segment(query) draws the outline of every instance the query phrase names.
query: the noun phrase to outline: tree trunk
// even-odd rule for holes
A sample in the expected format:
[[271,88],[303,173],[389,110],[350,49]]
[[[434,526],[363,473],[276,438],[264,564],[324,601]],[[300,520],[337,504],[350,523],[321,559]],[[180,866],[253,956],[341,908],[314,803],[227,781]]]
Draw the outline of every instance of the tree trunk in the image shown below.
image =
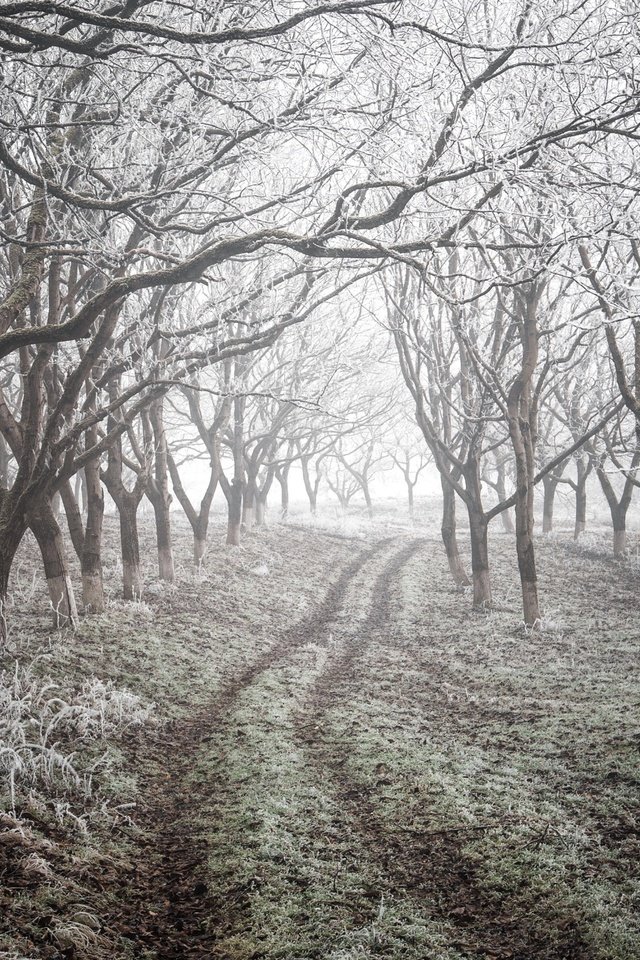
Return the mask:
[[228,545],[239,546],[242,520],[243,490],[243,484],[234,479],[231,484],[228,499],[228,521],[226,542]]
[[[498,463],[497,468],[496,491],[499,503],[507,499],[506,487],[505,470],[503,463]],[[516,531],[510,509],[501,511],[501,519],[505,532],[512,534]]]
[[85,471],[81,470],[75,475],[74,490],[74,494],[77,505],[82,516],[87,512],[88,495]]
[[9,477],[10,455],[9,447],[3,437],[0,434],[0,486],[7,488],[9,487]]
[[575,488],[576,504],[574,538],[576,541],[586,528],[586,516],[587,502],[586,487],[588,476],[588,472],[586,468],[579,459],[577,462],[577,480]]
[[626,519],[628,510],[632,500],[635,485],[634,480],[637,469],[640,464],[640,446],[636,446],[628,474],[625,478],[625,483],[620,499],[617,495],[612,483],[607,474],[603,461],[599,458],[595,459],[596,472],[610,509],[613,528],[613,553],[615,558],[622,559],[626,557]]
[[524,623],[532,627],[541,620],[540,614],[533,533],[534,529],[534,492],[536,413],[532,387],[538,356],[537,310],[542,287],[534,285],[523,288],[520,299],[523,321],[522,332],[522,366],[510,388],[507,401],[509,431],[515,459],[515,483],[516,547],[521,587]]
[[54,514],[51,502],[43,499],[37,508],[29,512],[29,524],[37,541],[41,552],[53,615],[54,628],[59,628],[70,625],[75,626],[78,621],[77,609],[66,557],[62,532]]
[[281,493],[281,515],[282,519],[287,519],[289,512],[289,485],[288,481],[289,473],[288,469],[284,469],[277,474],[280,485]]
[[[0,549],[0,651],[4,648],[7,638],[8,629],[6,616],[7,608],[8,591],[9,577],[12,563],[15,555],[15,551],[11,552],[7,550],[4,541]],[[1,536],[5,536],[4,529]]]
[[172,499],[169,487],[168,456],[166,434],[163,417],[163,406],[164,400],[160,399],[151,404],[149,414],[152,427],[155,446],[155,460],[154,479],[147,490],[147,494],[153,506],[155,518],[159,573],[160,580],[174,582],[175,576],[172,546],[170,508]]
[[614,526],[613,535],[613,548],[614,558],[623,559],[626,555],[626,524],[625,519],[624,515],[618,522],[618,526]]
[[[81,558],[84,545],[84,527],[81,510],[72,486],[70,481],[66,480],[62,485],[60,489],[60,493],[67,521],[70,536],[75,552],[79,559]],[[75,489],[78,490],[78,484]]]
[[468,508],[471,544],[473,589],[473,607],[482,610],[490,607],[492,601],[488,552],[488,525],[482,514],[475,510],[469,504]]
[[455,583],[458,587],[467,586],[471,583],[465,571],[459,554],[456,531],[456,512],[455,491],[442,475],[441,480],[443,499],[443,508],[441,534],[451,574]]
[[317,508],[317,483],[315,487],[311,480],[309,469],[309,458],[302,457],[300,461],[305,489],[309,500],[311,514],[315,516]]
[[24,535],[26,528],[20,518],[23,514],[13,510],[13,516],[10,515],[8,520],[2,519],[0,527],[0,650],[6,642],[7,636],[7,626],[6,613],[10,572],[14,558]]
[[543,504],[543,534],[550,534],[553,530],[554,506],[555,496],[559,480],[551,475],[546,475],[543,479],[543,487],[544,491]]
[[367,509],[367,512],[369,519],[373,519],[374,514],[373,511],[373,507],[369,487],[367,481],[361,483],[361,485]]
[[101,482],[99,460],[88,463],[84,470],[87,517],[81,560],[81,566],[83,589],[83,603],[85,610],[97,613],[102,612],[105,606],[101,555],[104,506],[104,496]]
[[163,502],[159,505],[154,504],[158,559],[159,579],[169,582],[173,582],[175,578],[172,544],[170,516],[168,505]]
[[209,517],[201,514],[198,518],[193,528],[194,540],[193,554],[195,566],[199,568],[202,564],[206,553],[208,525]]
[[142,583],[137,520],[138,498],[130,493],[125,491],[118,506],[119,511],[121,546],[123,569],[123,593],[124,599],[133,600],[140,600],[142,593]]
[[212,501],[217,487],[219,474],[217,452],[210,445],[211,461],[211,471],[208,485],[201,502],[199,511],[197,512],[188,497],[182,484],[177,466],[171,455],[167,452],[167,462],[175,494],[185,513],[193,531],[194,541],[193,555],[194,559],[194,564],[198,569],[201,565],[206,551],[209,520]]
[[412,483],[407,479],[408,507],[410,520],[413,521],[414,519],[414,487]]
[[255,480],[248,476],[244,491],[242,510],[242,525],[247,532],[253,530],[255,515],[256,493]]
[[265,521],[266,505],[266,499],[259,495],[255,498],[255,523],[256,527],[260,527],[264,525]]
[[516,547],[521,586],[523,606],[523,616],[525,624],[532,626],[541,619],[539,605],[533,533],[533,491],[531,479],[528,475],[526,466],[524,448],[520,449],[518,444],[514,441],[514,447],[516,454]]

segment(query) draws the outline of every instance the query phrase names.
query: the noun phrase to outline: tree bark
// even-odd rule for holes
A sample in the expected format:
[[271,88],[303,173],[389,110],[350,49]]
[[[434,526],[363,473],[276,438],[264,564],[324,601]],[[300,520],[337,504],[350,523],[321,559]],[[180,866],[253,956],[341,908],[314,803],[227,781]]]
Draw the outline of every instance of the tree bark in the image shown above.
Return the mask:
[[247,532],[253,530],[255,515],[255,487],[250,478],[246,484],[244,492],[242,508],[242,525]]
[[170,508],[172,499],[169,486],[168,457],[167,441],[163,415],[164,397],[152,403],[149,410],[149,416],[153,432],[155,452],[154,477],[147,490],[147,495],[153,506],[155,517],[159,575],[160,579],[172,583],[175,578],[172,544]]
[[123,595],[126,600],[139,600],[142,595],[142,583],[137,518],[137,511],[139,503],[139,498],[128,491],[124,491],[118,503],[123,571]]
[[543,534],[549,534],[553,531],[554,507],[555,497],[559,480],[552,475],[543,476],[543,489],[544,493],[543,500],[543,526],[542,530]]
[[532,385],[538,357],[537,309],[542,288],[534,284],[521,290],[518,296],[522,310],[521,328],[522,352],[521,367],[509,391],[507,402],[509,432],[515,459],[515,483],[516,547],[522,597],[524,623],[532,626],[541,620],[540,614],[533,533],[534,525],[535,428],[536,419],[532,393]]
[[412,522],[414,519],[414,487],[412,483],[407,479],[406,481],[407,485],[408,501],[408,505],[409,517]]
[[575,516],[574,539],[578,539],[581,534],[586,530],[587,491],[586,493],[586,487],[589,471],[580,458],[577,462],[577,480],[575,486],[576,507]]
[[456,530],[456,512],[455,491],[441,474],[441,482],[443,497],[443,507],[441,531],[442,538],[451,574],[455,583],[458,587],[467,586],[471,583],[463,565],[459,553]]
[[[84,495],[87,513],[86,526],[83,522],[81,509],[70,481],[65,482],[60,489],[73,545],[80,561],[83,587],[82,597],[84,610],[96,613],[104,611],[105,606],[102,571],[101,553],[104,499],[100,477],[99,460],[89,462],[85,469]],[[77,483],[74,490],[81,489]],[[97,443],[97,431],[94,439]]]
[[197,568],[201,567],[203,561],[206,554],[208,542],[209,515],[207,511],[206,516],[201,512],[192,528],[193,532],[193,560],[194,564]]
[[596,472],[609,507],[612,520],[613,532],[613,553],[615,558],[622,559],[626,556],[626,520],[629,507],[631,503],[635,486],[634,480],[636,472],[640,463],[640,446],[637,445],[631,463],[629,472],[626,476],[623,491],[619,498],[600,458],[593,457],[591,462],[595,462]]
[[96,613],[103,612],[105,604],[101,552],[104,509],[104,495],[100,477],[100,469],[99,460],[89,462],[84,470],[87,514],[81,561],[81,566],[83,589],[83,604],[85,609]]
[[623,559],[626,555],[626,549],[627,545],[626,538],[626,516],[621,516],[618,520],[614,522],[613,535],[613,549],[614,557],[618,559]]
[[488,551],[488,525],[483,515],[468,505],[472,561],[473,595],[473,605],[475,609],[484,610],[491,606],[492,600]]
[[[0,509],[0,648],[7,642],[7,626],[6,613],[10,572],[15,556],[26,530],[23,513],[9,508],[8,513],[8,519],[2,516],[3,511]],[[0,491],[0,506],[5,506],[8,495],[2,496]]]
[[[497,474],[495,487],[499,503],[507,499],[505,471],[504,462],[499,462],[496,467]],[[505,532],[512,534],[516,531],[510,509],[506,509],[501,512],[501,519]]]
[[43,498],[37,507],[29,512],[29,524],[38,543],[42,557],[53,614],[54,628],[77,625],[78,615],[73,589],[69,573],[62,532],[54,514],[51,502]]
[[230,485],[228,500],[228,515],[227,536],[226,541],[227,545],[240,546],[240,541],[242,518],[243,492],[243,483],[234,478]]
[[289,466],[288,464],[276,472],[276,476],[280,485],[281,497],[281,519],[287,519],[289,512]]
[[0,486],[7,488],[9,487],[9,476],[10,454],[10,450],[3,436],[0,435]]
[[81,510],[70,481],[66,480],[62,485],[60,489],[60,493],[67,521],[70,536],[75,552],[79,559],[81,558],[84,544],[84,527]]

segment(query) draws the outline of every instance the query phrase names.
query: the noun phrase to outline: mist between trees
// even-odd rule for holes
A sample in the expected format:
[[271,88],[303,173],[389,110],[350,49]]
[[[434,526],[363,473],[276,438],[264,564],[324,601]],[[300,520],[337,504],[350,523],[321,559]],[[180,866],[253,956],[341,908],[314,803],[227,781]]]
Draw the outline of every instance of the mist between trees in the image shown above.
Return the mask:
[[[544,532],[552,528],[554,495],[560,483],[576,492],[576,536],[584,527],[587,477],[596,476],[611,510],[614,554],[624,556],[626,514],[639,479],[640,361],[638,206],[640,13],[632,2],[441,0],[431,3],[347,0],[334,3],[218,4],[127,1],[106,6],[31,0],[3,5],[0,15],[2,62],[0,377],[0,598],[3,632],[12,561],[28,528],[38,541],[57,624],[75,622],[77,609],[67,567],[58,496],[81,564],[85,612],[102,610],[101,538],[106,487],[120,520],[125,598],[142,593],[136,518],[143,497],[151,500],[156,522],[160,578],[173,578],[170,503],[176,497],[193,527],[195,564],[203,558],[212,499],[221,495],[228,505],[228,545],[240,544],[243,530],[263,521],[266,498],[276,481],[286,515],[290,470],[301,469],[312,512],[323,483],[345,508],[356,494],[371,508],[370,477],[392,461],[406,481],[410,507],[417,478],[430,461],[442,480],[444,546],[456,584],[472,584],[475,607],[491,606],[488,524],[512,522],[526,624],[540,619],[535,560],[534,489],[544,487]],[[184,469],[194,457],[210,465],[206,488],[194,499],[184,484]],[[456,510],[467,514],[471,541],[470,565],[456,546]]]

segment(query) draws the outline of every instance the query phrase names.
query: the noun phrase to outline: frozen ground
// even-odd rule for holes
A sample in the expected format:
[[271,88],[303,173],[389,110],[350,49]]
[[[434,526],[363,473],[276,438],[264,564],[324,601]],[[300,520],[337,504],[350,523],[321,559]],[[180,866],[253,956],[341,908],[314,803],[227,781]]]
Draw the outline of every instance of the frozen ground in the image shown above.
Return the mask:
[[[639,801],[639,563],[609,561],[607,537],[592,533],[578,548],[561,534],[540,543],[540,572],[548,619],[535,636],[520,629],[511,540],[498,532],[492,542],[498,611],[472,615],[469,598],[452,591],[435,526],[410,525],[390,516],[371,526],[364,521],[276,524],[248,537],[240,551],[218,547],[222,531],[216,527],[204,571],[191,572],[187,530],[178,536],[179,580],[172,588],[152,583],[142,603],[126,606],[119,601],[116,551],[109,553],[112,596],[107,614],[84,620],[77,634],[49,635],[42,585],[32,577],[28,550],[18,571],[0,720],[4,814],[0,814],[0,958],[198,958],[307,960],[514,958],[629,960],[640,958]],[[153,557],[150,531],[144,552]]]

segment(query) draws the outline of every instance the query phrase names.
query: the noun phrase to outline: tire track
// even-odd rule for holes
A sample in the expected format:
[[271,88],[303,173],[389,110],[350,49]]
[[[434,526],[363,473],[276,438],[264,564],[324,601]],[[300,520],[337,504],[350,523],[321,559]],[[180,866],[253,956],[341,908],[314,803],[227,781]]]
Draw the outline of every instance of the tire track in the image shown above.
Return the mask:
[[397,823],[395,831],[381,814],[372,790],[349,777],[345,760],[349,743],[332,741],[328,719],[333,708],[361,691],[366,680],[359,666],[372,640],[383,632],[388,635],[393,602],[393,588],[405,566],[427,542],[421,539],[411,543],[394,556],[377,576],[370,610],[352,642],[345,642],[341,651],[317,680],[308,709],[297,717],[296,733],[312,764],[329,787],[342,814],[342,828],[346,835],[355,832],[367,854],[377,868],[382,892],[392,897],[402,895],[450,923],[457,931],[451,945],[471,957],[484,956],[511,958],[515,960],[583,960],[590,955],[572,922],[561,931],[551,930],[545,935],[531,924],[525,915],[511,915],[479,885],[474,866],[464,855],[462,841],[457,831],[415,831]]
[[132,749],[133,758],[152,759],[157,765],[157,772],[143,788],[140,805],[144,811],[137,825],[142,829],[137,860],[128,876],[122,878],[119,908],[110,919],[110,926],[136,946],[136,956],[151,956],[163,960],[202,960],[216,956],[216,921],[224,917],[228,921],[229,909],[208,893],[208,873],[209,845],[205,839],[194,835],[190,814],[216,790],[222,792],[229,787],[221,780],[193,784],[187,797],[184,784],[192,765],[192,759],[213,735],[221,735],[242,692],[300,647],[328,633],[330,626],[339,615],[349,591],[366,566],[393,543],[395,538],[385,538],[362,551],[346,566],[321,603],[236,676],[229,680],[207,706],[194,717],[153,738],[146,738]]

